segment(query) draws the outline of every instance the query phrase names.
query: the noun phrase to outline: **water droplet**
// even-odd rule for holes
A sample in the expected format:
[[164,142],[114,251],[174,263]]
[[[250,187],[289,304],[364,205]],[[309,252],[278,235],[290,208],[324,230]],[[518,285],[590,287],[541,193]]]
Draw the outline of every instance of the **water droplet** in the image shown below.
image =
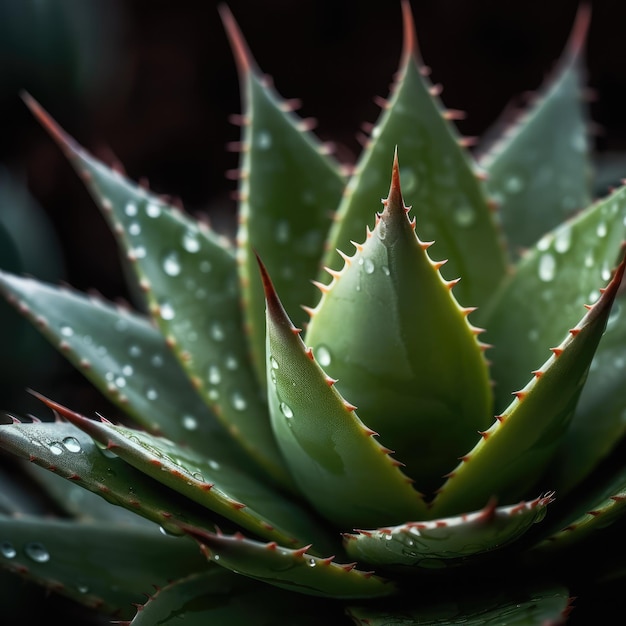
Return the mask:
[[125,207],[125,212],[127,216],[131,217],[136,216],[138,211],[136,203],[132,202],[128,202]]
[[290,236],[290,232],[289,223],[285,220],[281,220],[277,222],[275,230],[275,235],[277,242],[281,243],[285,243],[289,241]]
[[571,137],[571,146],[575,151],[580,152],[584,152],[587,147],[587,143],[584,131],[582,129],[578,129]]
[[285,402],[281,402],[279,406],[281,413],[287,418],[292,418],[294,414],[292,410]]
[[173,308],[170,303],[166,302],[162,302],[159,306],[159,313],[162,319],[167,320],[172,320],[175,316],[175,312]]
[[220,557],[220,555],[218,554],[213,554],[212,556],[212,560],[217,561],[219,561]]
[[553,255],[549,253],[544,253],[539,260],[539,266],[538,271],[540,279],[545,282],[548,282],[554,279],[556,271],[556,263],[555,259]]
[[129,353],[131,357],[136,358],[140,357],[142,353],[142,351],[141,347],[135,344],[132,344],[129,349]]
[[457,224],[462,227],[469,227],[474,223],[476,218],[476,214],[473,208],[469,205],[464,205],[457,208],[454,213],[454,218]]
[[123,366],[122,371],[123,375],[128,377],[132,375],[134,371],[132,366],[127,364]]
[[326,367],[330,365],[331,361],[331,354],[327,347],[320,345],[315,350],[315,354],[318,362],[322,367]]
[[386,232],[387,228],[386,223],[382,220],[380,220],[377,226],[376,231],[377,234],[380,240],[384,240],[386,237]]
[[382,271],[386,276],[389,276],[390,274],[390,270],[388,266],[384,265],[380,267]]
[[594,290],[589,294],[588,303],[589,304],[591,304],[595,303],[600,296],[600,292],[598,290]]
[[118,388],[122,388],[126,386],[126,380],[123,376],[119,376],[115,378],[115,384]]
[[263,130],[258,132],[257,137],[257,145],[259,149],[264,150],[268,150],[272,145],[272,135],[267,131]]
[[277,378],[276,374],[274,370],[270,370],[270,377],[271,381],[275,386],[277,383]]
[[371,274],[374,272],[375,268],[374,262],[369,258],[365,258],[364,261],[363,267],[366,274]]
[[197,429],[198,425],[197,419],[191,415],[184,415],[182,418],[182,424],[184,429],[192,431]]
[[83,584],[80,584],[76,586],[77,590],[80,594],[85,594],[89,592],[89,588],[88,586]]
[[153,401],[157,399],[158,398],[158,394],[157,390],[151,387],[149,387],[146,391],[146,395],[147,399]]
[[183,237],[182,243],[183,247],[187,252],[192,253],[197,253],[200,249],[200,242],[198,238],[194,232],[188,230]]
[[154,218],[159,217],[161,213],[161,207],[158,205],[153,203],[149,203],[146,207],[146,213],[149,217]]
[[601,270],[601,277],[603,280],[608,281],[611,277],[612,272],[607,263],[605,262]]
[[166,274],[173,277],[178,276],[181,272],[181,266],[180,261],[178,255],[176,251],[173,251],[166,254],[163,259],[162,264],[163,269]]
[[210,365],[208,372],[208,382],[215,385],[221,383],[221,374],[219,368],[215,365]]
[[559,253],[564,253],[568,251],[571,245],[572,229],[568,224],[559,229],[555,236],[554,245],[555,250]]
[[141,232],[141,227],[139,223],[135,222],[132,222],[128,227],[128,233],[132,236],[136,236],[140,234]]
[[225,336],[224,331],[221,325],[216,322],[211,326],[210,333],[212,338],[216,341],[220,341],[224,340]]
[[56,442],[50,442],[48,445],[49,450],[55,455],[59,455],[63,453],[63,448],[60,443],[55,441]]
[[203,476],[200,472],[194,472],[192,475],[192,477],[196,480],[200,482],[205,482],[205,480]]
[[272,369],[278,369],[279,367],[278,361],[274,358],[276,357],[270,355],[269,359],[270,363]]
[[592,251],[588,251],[585,256],[584,263],[585,267],[590,268],[592,267],[594,263],[594,259]]
[[538,242],[536,246],[539,251],[546,251],[550,246],[552,240],[552,236],[550,235],[544,235]]
[[220,465],[217,461],[210,459],[208,462],[209,466],[214,470],[218,470],[220,469]]
[[24,550],[27,556],[37,563],[44,563],[50,560],[50,554],[42,543],[36,542],[33,542],[26,544]]
[[318,564],[317,563],[315,558],[309,558],[307,562],[307,565],[310,567],[314,567]]
[[4,557],[10,559],[16,556],[17,552],[11,543],[7,541],[0,542],[0,553]]
[[504,187],[507,192],[511,194],[515,194],[520,192],[523,188],[523,183],[522,179],[518,176],[511,176],[505,181]]
[[234,392],[231,398],[233,406],[236,410],[241,411],[245,410],[247,407],[247,403],[245,399],[240,392]]
[[145,247],[141,246],[136,246],[138,247],[133,248],[132,253],[137,259],[143,258],[145,257],[147,253]]
[[236,370],[238,366],[238,362],[236,358],[234,356],[230,355],[226,358],[225,364],[227,369],[232,370],[230,371]]
[[596,229],[596,233],[598,237],[604,237],[607,235],[608,229],[607,231],[607,226],[605,222],[600,222],[597,227]]
[[69,326],[66,325],[62,326],[60,330],[61,334],[65,337],[69,337],[73,336],[74,332],[74,330]]
[[207,273],[211,271],[212,267],[211,263],[208,260],[204,260],[200,263],[199,268],[202,273]]
[[63,438],[63,444],[68,451],[76,453],[81,451],[81,446],[78,440],[74,437],[69,437]]

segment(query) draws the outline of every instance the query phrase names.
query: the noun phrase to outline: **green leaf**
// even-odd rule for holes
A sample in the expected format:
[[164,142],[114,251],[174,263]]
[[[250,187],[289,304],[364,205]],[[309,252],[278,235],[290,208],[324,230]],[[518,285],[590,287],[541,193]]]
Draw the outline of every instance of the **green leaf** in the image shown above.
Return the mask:
[[227,459],[238,458],[243,465],[252,466],[210,410],[199,397],[157,329],[144,317],[107,303],[100,299],[42,283],[29,278],[23,278],[0,272],[0,292],[91,382],[108,398],[143,427],[208,454]]
[[299,118],[292,112],[290,103],[282,100],[256,65],[230,11],[222,4],[220,11],[236,59],[242,93],[243,125],[242,148],[240,161],[238,255],[246,327],[259,380],[265,385],[265,334],[264,295],[258,272],[255,253],[259,253],[275,280],[278,291],[285,294],[284,306],[295,323],[301,325],[304,320],[301,305],[310,303],[316,294],[310,281],[317,275],[333,214],[340,200],[345,184],[337,162],[326,153],[326,149],[308,129],[307,121]]
[[537,481],[554,455],[571,420],[591,362],[607,322],[613,302],[623,276],[626,261],[622,261],[610,283],[587,313],[558,346],[552,349],[553,355],[534,373],[533,377],[523,389],[517,392],[514,400],[487,431],[483,432],[480,440],[473,450],[463,457],[460,464],[451,473],[433,502],[432,513],[441,516],[449,515],[476,508],[493,496],[507,504],[523,496]]
[[515,272],[495,296],[488,310],[477,311],[479,322],[486,329],[485,340],[496,347],[488,353],[492,364],[491,371],[495,384],[496,410],[501,411],[509,402],[511,393],[519,389],[528,378],[528,373],[545,360],[548,348],[559,342],[564,333],[578,321],[581,308],[585,303],[593,303],[599,295],[598,288],[610,279],[612,270],[618,261],[622,242],[626,237],[626,187],[621,187],[608,197],[595,203],[586,210],[546,235],[520,260]]
[[487,190],[499,207],[499,214],[512,259],[516,261],[524,250],[536,243],[544,233],[556,227],[575,212],[588,206],[591,201],[591,170],[587,129],[587,113],[583,99],[583,67],[582,54],[590,17],[589,5],[580,6],[569,44],[556,70],[537,95],[532,105],[524,108],[522,115],[504,131],[492,149],[479,160],[488,173],[486,184]]
[[174,538],[163,535],[156,527],[149,529],[132,526],[114,526],[109,522],[77,523],[73,521],[30,518],[7,518],[0,515],[0,535],[2,539],[1,566],[102,613],[129,618],[133,613],[132,603],[141,602],[154,587],[164,585],[173,578],[206,570],[207,564],[194,543],[183,537]]
[[227,242],[189,216],[138,186],[90,156],[63,131],[31,97],[24,98],[33,113],[60,146],[77,172],[81,175],[95,201],[112,228],[148,302],[150,313],[202,397],[251,456],[276,480],[285,485],[291,484],[271,432],[267,411],[250,359],[246,335],[242,331],[242,319],[235,257]]
[[349,614],[358,626],[387,626],[391,624],[399,626],[438,626],[444,624],[464,624],[464,626],[534,626],[552,624],[561,624],[571,610],[571,598],[566,588],[559,586],[545,586],[527,590],[511,585],[503,591],[491,585],[488,593],[483,586],[480,590],[475,589],[459,598],[451,595],[448,589],[445,599],[441,599],[436,603],[413,602],[408,605],[402,604],[393,609],[388,609],[369,606],[358,606],[350,607]]
[[39,396],[45,404],[131,465],[157,481],[228,520],[267,539],[290,545],[300,546],[314,538],[322,545],[327,544],[327,538],[310,518],[305,510],[256,478],[243,473],[230,463],[213,459],[159,437],[152,436],[147,433],[102,421],[91,420],[51,400]]
[[[102,497],[111,504],[123,507],[156,523],[169,533],[180,533],[179,523],[192,523],[199,526],[214,529],[212,521],[207,514],[207,510],[174,491],[165,489],[162,484],[140,472],[116,455],[109,449],[98,446],[92,438],[71,424],[64,422],[44,422],[22,423],[16,420],[14,424],[0,425],[0,447],[30,461],[67,480]],[[224,525],[220,518],[220,526]]]
[[383,200],[384,210],[378,215],[374,229],[352,257],[346,257],[343,271],[333,273],[334,281],[324,288],[321,301],[312,312],[305,339],[327,374],[337,380],[337,390],[359,409],[359,416],[367,426],[377,432],[386,446],[391,447],[420,491],[432,492],[441,484],[441,477],[476,440],[476,430],[489,427],[492,409],[488,367],[476,335],[480,331],[468,323],[467,316],[473,310],[460,307],[451,291],[455,283],[443,280],[438,271],[440,264],[432,261],[426,251],[430,245],[416,237],[414,220],[409,220],[401,195],[397,154],[388,198]]
[[248,539],[239,534],[233,535],[214,534],[188,526],[183,529],[199,542],[206,557],[215,563],[249,577],[282,588],[308,595],[336,598],[372,598],[388,596],[397,593],[397,588],[395,584],[370,572],[365,572],[355,568],[355,564],[339,564],[334,561],[334,557],[320,558],[308,553],[308,546],[297,550],[291,550],[272,543],[262,543]]
[[292,626],[345,625],[339,607],[330,601],[295,594],[240,576],[216,565],[208,571],[177,580],[157,591],[139,611],[131,622],[131,626],[176,625],[183,619],[186,626],[206,626],[210,624],[226,624],[230,626],[249,626],[253,624],[288,624]]
[[476,563],[479,557],[499,549],[515,541],[535,523],[539,522],[544,518],[548,504],[553,501],[550,495],[506,507],[497,507],[493,501],[482,510],[460,516],[423,522],[414,522],[384,529],[360,530],[353,534],[345,534],[345,546],[349,556],[361,562],[405,573],[415,568],[438,569],[461,566],[470,563]]
[[402,4],[404,24],[404,47],[396,84],[392,87],[392,94],[372,132],[371,138],[360,157],[332,226],[325,264],[333,269],[339,261],[336,249],[347,250],[350,240],[361,241],[367,224],[372,220],[371,203],[373,198],[381,198],[386,191],[388,160],[395,147],[404,163],[401,173],[406,197],[412,204],[420,232],[425,239],[435,241],[432,250],[435,260],[447,259],[448,263],[443,272],[444,278],[450,280],[462,277],[458,292],[459,301],[466,306],[482,306],[505,275],[506,266],[502,244],[471,157],[460,147],[458,133],[445,118],[449,116],[435,96],[418,58],[417,45],[409,2]]
[[267,318],[268,394],[272,423],[276,438],[300,490],[321,514],[341,527],[376,526],[411,519],[421,519],[427,514],[426,505],[399,468],[400,463],[389,457],[389,451],[374,439],[376,433],[365,426],[357,416],[352,405],[345,401],[333,385],[335,381],[327,376],[309,348],[305,346],[281,304],[263,264],[259,261],[265,289]]

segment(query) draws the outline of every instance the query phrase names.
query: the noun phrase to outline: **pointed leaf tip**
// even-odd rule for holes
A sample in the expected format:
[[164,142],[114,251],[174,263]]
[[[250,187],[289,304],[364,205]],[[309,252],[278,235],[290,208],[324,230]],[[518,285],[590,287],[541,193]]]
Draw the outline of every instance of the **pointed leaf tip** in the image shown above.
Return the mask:
[[567,53],[570,58],[575,58],[579,56],[587,40],[592,11],[590,2],[583,2],[579,7],[576,14],[574,22],[567,45]]
[[61,147],[65,152],[69,148],[75,151],[76,147],[74,140],[62,130],[60,126],[54,121],[50,115],[39,103],[35,98],[30,95],[27,91],[23,90],[20,94],[21,98],[34,116],[44,128]]
[[242,76],[256,69],[256,64],[239,27],[229,7],[224,3],[218,4],[218,11],[224,27],[234,56],[238,71]]
[[413,16],[411,6],[409,0],[402,0],[401,8],[402,12],[403,30],[403,48],[402,55],[405,60],[412,55],[417,59],[419,56],[419,51]]

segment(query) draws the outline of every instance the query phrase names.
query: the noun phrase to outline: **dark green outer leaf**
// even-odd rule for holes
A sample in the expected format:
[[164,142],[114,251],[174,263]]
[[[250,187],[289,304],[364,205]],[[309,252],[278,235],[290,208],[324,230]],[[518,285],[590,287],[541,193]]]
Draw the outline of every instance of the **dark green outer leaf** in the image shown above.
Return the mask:
[[519,393],[503,414],[499,415],[491,428],[485,432],[476,447],[464,457],[437,495],[431,509],[435,515],[443,516],[457,513],[475,508],[490,497],[496,496],[501,502],[512,503],[524,495],[546,469],[563,437],[572,417],[593,356],[604,331],[610,311],[622,278],[626,261],[622,260],[613,278],[596,303],[553,351],[553,355],[536,371],[528,384]]
[[293,626],[318,626],[322,624],[333,626],[347,625],[340,607],[330,601],[326,602],[320,598],[310,598],[261,583],[258,583],[216,566],[203,573],[198,573],[176,581],[157,591],[141,609],[131,622],[132,626],[152,626],[156,624],[177,626],[183,621],[186,626],[206,626],[210,624],[234,626],[275,626],[282,624]]
[[219,459],[239,459],[244,466],[252,466],[239,447],[231,439],[215,416],[197,394],[157,329],[144,317],[114,306],[96,298],[87,298],[82,294],[0,272],[0,291],[41,333],[109,399],[145,428]]
[[548,479],[560,495],[565,494],[588,475],[613,449],[626,435],[626,396],[624,389],[626,366],[626,303],[623,297],[618,297],[613,305],[605,333],[602,338],[595,355],[572,422],[555,458],[552,462]]
[[182,537],[176,538],[164,536],[156,527],[149,529],[132,526],[113,526],[109,523],[79,523],[62,520],[45,520],[30,518],[13,519],[0,516],[0,566],[18,572],[27,578],[101,612],[129,618],[135,612],[132,603],[139,603],[157,586],[165,585],[170,579],[206,570],[207,564],[194,542]]
[[230,463],[217,462],[213,459],[193,452],[163,438],[155,437],[141,431],[89,419],[48,399],[42,399],[46,404],[128,463],[164,485],[205,507],[214,513],[269,540],[275,540],[287,545],[300,546],[309,541],[315,540],[320,547],[329,545],[328,539],[300,506],[258,479],[240,472]]
[[296,324],[301,325],[306,320],[300,305],[311,303],[317,294],[310,280],[316,277],[333,214],[340,200],[345,182],[334,159],[325,153],[325,148],[307,128],[307,123],[291,112],[289,104],[281,99],[256,66],[241,33],[230,12],[223,5],[220,10],[236,58],[241,88],[244,126],[243,130],[239,195],[238,257],[246,324],[253,357],[261,386],[265,387],[265,331],[264,294],[255,254],[259,253],[275,280],[278,291],[284,295],[284,306]]
[[272,435],[266,405],[251,364],[246,336],[242,331],[242,319],[235,258],[228,242],[183,213],[93,158],[61,129],[33,99],[26,96],[27,104],[64,152],[75,169],[82,177],[120,244],[139,287],[145,294],[151,315],[203,399],[212,407],[229,431],[246,450],[274,479],[287,487],[292,484]]
[[202,550],[211,561],[248,577],[282,588],[307,595],[319,596],[331,598],[372,598],[390,596],[398,591],[394,583],[370,572],[365,572],[355,568],[355,564],[339,564],[334,562],[334,557],[320,558],[307,552],[308,546],[298,550],[291,550],[278,546],[274,543],[262,543],[248,539],[239,534],[230,536],[210,533],[190,527],[184,527],[185,531],[200,542]]
[[[400,173],[406,200],[412,205],[420,235],[426,240],[435,240],[431,253],[436,261],[445,259],[449,261],[442,271],[444,278],[450,280],[462,277],[456,295],[463,306],[483,306],[504,276],[506,269],[505,255],[493,217],[469,155],[458,145],[459,138],[454,128],[444,119],[445,111],[439,101],[429,93],[430,86],[421,69],[409,2],[403,5],[404,31],[404,48],[397,80],[389,102],[372,131],[372,138],[359,160],[333,224],[325,264],[335,270],[340,260],[335,249],[346,251],[351,240],[362,241],[366,224],[372,225],[372,199],[383,197],[387,190],[389,165],[396,146],[403,166]],[[319,280],[327,280],[323,274]]]
[[477,561],[478,557],[499,549],[515,541],[533,525],[544,518],[547,505],[553,500],[548,496],[506,507],[497,507],[492,502],[482,510],[460,516],[423,522],[415,522],[384,529],[361,531],[346,536],[345,546],[349,556],[360,562],[404,572],[418,568],[437,569],[460,566]]
[[537,368],[545,359],[549,348],[555,346],[567,331],[578,321],[583,304],[592,304],[598,297],[600,288],[607,283],[620,255],[620,248],[626,236],[626,187],[621,187],[608,197],[595,203],[586,210],[542,238],[520,261],[515,272],[496,295],[488,310],[477,310],[478,323],[486,329],[485,340],[495,347],[487,353],[492,363],[491,373],[495,383],[496,411],[501,411],[510,402],[510,394],[520,389],[528,379],[529,372]]
[[[109,450],[100,448],[92,438],[71,424],[60,422],[18,423],[0,426],[0,446],[10,452],[27,459],[87,490],[97,494],[111,504],[123,507],[160,525],[169,532],[180,534],[179,523],[191,523],[204,527],[214,528],[212,521],[207,514],[207,509],[199,506],[174,491],[166,489],[160,484],[128,464]],[[223,527],[223,519],[219,518],[220,526]]]
[[375,433],[364,425],[354,412],[354,407],[346,402],[333,385],[335,381],[327,376],[304,343],[283,309],[265,268],[261,267],[267,298],[268,356],[268,394],[273,429],[286,460],[301,491],[322,515],[342,528],[371,527],[400,522],[409,519],[424,519],[428,511],[420,495],[399,468],[400,464],[389,456],[389,451],[374,439]]
[[359,606],[350,607],[349,614],[359,626],[432,626],[462,624],[466,626],[534,626],[553,624],[561,624],[570,611],[571,600],[566,588],[553,586],[530,591],[509,588],[504,592],[490,589],[488,598],[484,596],[485,590],[476,591],[474,596],[457,599],[453,597],[434,605],[417,601],[418,606],[397,605],[394,609],[389,610]]
[[536,243],[543,234],[556,227],[575,212],[588,206],[592,200],[591,173],[586,107],[583,98],[584,75],[582,58],[583,46],[590,16],[589,7],[581,5],[569,45],[555,72],[544,86],[531,106],[525,108],[522,116],[506,130],[494,148],[479,160],[488,173],[486,187],[493,200],[499,204],[499,214],[511,257],[515,262],[519,257],[520,252]]

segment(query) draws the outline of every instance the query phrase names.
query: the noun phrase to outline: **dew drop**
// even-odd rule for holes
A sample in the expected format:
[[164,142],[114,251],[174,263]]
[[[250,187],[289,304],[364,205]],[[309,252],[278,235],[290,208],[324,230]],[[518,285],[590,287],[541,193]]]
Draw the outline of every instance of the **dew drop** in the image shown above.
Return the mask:
[[81,451],[81,446],[78,440],[74,437],[67,437],[63,439],[63,444],[68,451],[76,453]]
[[390,270],[388,266],[384,265],[380,267],[382,271],[386,276],[390,276]]
[[123,366],[122,371],[123,375],[128,377],[132,375],[134,371],[132,366],[127,364],[128,365]]
[[602,268],[601,273],[601,277],[604,281],[608,281],[611,277],[611,270],[608,265],[609,264],[605,263]]
[[175,312],[173,308],[170,303],[166,302],[162,302],[159,306],[159,313],[162,319],[167,320],[172,320],[175,316]]
[[270,378],[271,382],[275,385],[277,384],[277,378],[276,374],[274,370],[270,370]]
[[585,267],[590,268],[592,267],[594,263],[594,259],[592,251],[588,251],[585,256],[584,263]]
[[329,366],[331,362],[331,354],[327,347],[321,345],[316,348],[315,352],[318,363],[323,367]]
[[33,542],[26,544],[24,550],[27,556],[34,561],[38,563],[44,563],[50,560],[50,554],[42,543],[36,542]]
[[316,560],[313,558],[309,558],[307,562],[307,565],[310,567],[315,567],[317,564]]
[[163,259],[162,264],[163,269],[166,274],[173,277],[178,276],[181,272],[181,266],[179,258],[177,252],[173,251],[166,254]]
[[287,243],[290,238],[290,233],[289,224],[286,220],[281,220],[276,224],[275,235],[277,242],[282,243]]
[[366,274],[371,274],[374,272],[375,268],[374,262],[369,258],[365,258],[363,264],[364,270]]
[[226,358],[225,364],[227,369],[232,371],[236,370],[238,366],[238,362],[236,358],[234,356],[230,355]]
[[292,410],[285,402],[281,402],[279,406],[281,413],[287,418],[292,418],[294,414]]
[[216,322],[211,326],[210,333],[212,338],[216,341],[223,341],[225,337],[224,331],[221,325]]
[[540,251],[546,251],[550,246],[551,241],[552,239],[551,235],[545,235],[545,236],[541,238],[538,242],[536,247]]
[[200,249],[200,242],[195,233],[191,231],[187,231],[183,237],[182,243],[183,247],[187,252],[192,253],[197,253]]
[[566,225],[557,232],[555,236],[554,245],[556,252],[560,253],[564,253],[568,251],[571,245],[572,230],[570,226]]
[[245,410],[247,407],[247,403],[243,395],[239,392],[234,392],[231,398],[233,406],[236,410],[241,411]]
[[140,234],[141,232],[141,227],[139,223],[135,222],[132,222],[128,227],[128,233],[132,236],[136,236]]
[[62,326],[60,330],[61,334],[65,337],[70,337],[74,335],[74,330],[69,326],[65,325],[63,326]]
[[457,224],[462,227],[466,228],[470,226],[475,222],[476,216],[474,209],[468,205],[464,205],[457,208],[454,214],[454,218]]
[[214,385],[221,383],[221,373],[217,365],[211,365],[208,370],[208,382]]
[[138,212],[138,211],[136,203],[132,202],[128,202],[125,207],[125,212],[127,216],[132,217],[136,216]]
[[4,557],[10,559],[14,558],[16,556],[17,552],[11,543],[7,541],[0,542],[0,553]]
[[264,150],[268,150],[272,145],[272,135],[267,131],[263,130],[258,132],[257,137],[257,145],[259,149]]
[[378,224],[376,230],[378,236],[380,240],[384,240],[386,237],[386,232],[387,228],[386,224],[382,219]]
[[161,212],[161,207],[158,205],[153,203],[149,203],[146,207],[146,213],[149,217],[154,218],[156,218],[160,216]]
[[269,361],[272,369],[278,369],[279,367],[278,361],[277,361],[275,357],[270,355]]
[[187,430],[192,431],[197,429],[198,425],[197,419],[193,416],[187,414],[182,417],[182,422],[183,428]]
[[50,450],[54,455],[59,455],[63,453],[63,448],[59,442],[52,442],[48,444],[49,451]]
[[146,395],[147,399],[153,401],[157,399],[158,398],[158,394],[157,390],[152,387],[149,387],[146,391]]
[[523,183],[522,179],[518,176],[511,176],[505,181],[504,187],[507,192],[511,194],[515,194],[520,192],[523,188]]
[[138,247],[133,248],[132,253],[136,259],[144,258],[145,257],[147,253],[145,247],[141,246],[136,246]]
[[556,264],[555,259],[553,255],[549,253],[544,253],[541,257],[539,261],[539,266],[538,271],[540,279],[545,282],[548,282],[554,279],[556,270]]
[[607,231],[607,226],[605,222],[600,222],[597,227],[596,229],[596,233],[598,237],[604,237],[607,235],[608,229]]
[[151,364],[155,367],[161,367],[163,364],[163,358],[160,354],[156,354],[152,356],[151,360]]
[[118,388],[122,388],[126,386],[126,380],[123,376],[119,376],[115,378],[115,384]]
[[82,585],[77,585],[77,591],[81,594],[85,594],[89,592],[89,588],[87,585],[81,584]]
[[218,470],[220,469],[220,465],[217,461],[210,459],[208,462],[209,466],[214,470]]
[[192,477],[196,480],[200,482],[205,482],[204,476],[199,472],[194,472],[192,475]]
[[220,559],[220,555],[218,554],[213,554],[212,556],[212,560],[217,561],[221,560]]
[[596,302],[600,296],[600,292],[598,290],[594,290],[589,294],[588,303],[592,304]]

